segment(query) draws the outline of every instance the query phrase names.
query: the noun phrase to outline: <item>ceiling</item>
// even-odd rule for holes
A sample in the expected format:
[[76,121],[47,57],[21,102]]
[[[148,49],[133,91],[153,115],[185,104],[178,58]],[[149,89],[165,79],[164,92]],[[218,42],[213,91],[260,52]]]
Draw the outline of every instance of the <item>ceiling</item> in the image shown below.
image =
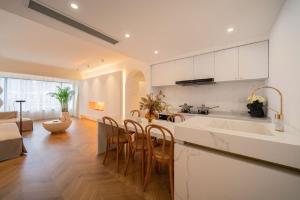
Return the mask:
[[[1,45],[0,53],[9,56],[54,65],[73,68],[91,63],[101,64],[101,59],[105,59],[105,64],[119,62],[128,56],[149,64],[186,55],[190,52],[198,52],[225,47],[232,45],[268,39],[273,24],[285,0],[163,0],[113,0],[38,0],[41,2],[68,16],[92,27],[120,41],[117,45],[113,45],[40,14],[27,8],[25,0],[0,0],[0,8],[4,9],[20,16],[27,18],[26,20],[19,17],[3,11],[0,12],[0,20],[1,30],[0,41]],[[71,1],[79,4],[79,9],[75,10],[70,7]],[[232,33],[225,32],[228,27],[235,27]],[[129,33],[131,37],[125,38],[124,33]],[[160,51],[157,55],[152,52],[156,50]]]
[[75,70],[82,70],[90,67],[90,68],[108,63],[118,62],[126,57],[120,54],[96,44],[48,27],[32,21],[10,13],[0,9],[0,22],[1,26],[0,43],[1,44],[0,51],[0,56],[9,58],[19,60],[67,68]]

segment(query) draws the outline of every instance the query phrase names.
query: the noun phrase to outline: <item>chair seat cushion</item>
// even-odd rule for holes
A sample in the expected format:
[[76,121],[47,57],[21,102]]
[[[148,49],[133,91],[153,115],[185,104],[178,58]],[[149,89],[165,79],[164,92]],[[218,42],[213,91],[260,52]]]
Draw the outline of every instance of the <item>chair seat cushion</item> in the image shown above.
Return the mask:
[[[120,134],[119,137],[119,143],[127,143],[128,141],[128,136],[125,134]],[[118,139],[118,137],[119,136],[115,135],[113,137],[112,135],[111,141],[112,139],[112,143],[117,143]]]
[[142,149],[146,150],[147,148],[147,142],[148,141],[144,140],[144,147],[143,144],[143,139],[138,139],[132,142],[133,148],[135,148],[137,150],[142,150]]
[[166,161],[170,159],[170,154],[169,156],[170,149],[169,147],[165,147],[165,151],[163,153],[161,146],[159,146],[153,149],[153,156],[158,160],[164,160]]

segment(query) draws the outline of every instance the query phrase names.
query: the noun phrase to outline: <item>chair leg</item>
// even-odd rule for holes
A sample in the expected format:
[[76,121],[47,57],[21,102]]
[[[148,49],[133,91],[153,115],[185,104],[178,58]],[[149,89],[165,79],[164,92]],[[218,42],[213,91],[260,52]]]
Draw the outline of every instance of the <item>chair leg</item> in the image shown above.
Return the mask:
[[130,147],[129,143],[127,143],[123,145],[125,145],[125,151],[126,149],[125,155],[126,161],[129,155]]
[[110,145],[111,144],[107,143],[105,155],[103,161],[103,165],[104,165],[108,156],[109,151],[110,147]]
[[156,173],[159,174],[160,174],[161,170],[161,163],[157,162],[155,164]]
[[143,149],[141,152],[141,165],[142,171],[141,169],[142,173],[142,181],[144,184],[144,180],[145,176],[144,178],[145,174],[145,152]]
[[170,187],[171,195],[171,199],[174,200],[174,169],[173,162],[169,162],[169,171]]
[[117,147],[116,152],[117,166],[117,174],[119,171],[119,144],[116,144]]
[[134,152],[131,152],[131,147],[129,147],[128,151],[127,162],[126,160],[126,165],[124,173],[124,176],[126,176],[128,167],[130,161],[130,157],[131,159],[132,155]]
[[148,183],[149,179],[151,175],[152,163],[152,156],[149,152],[147,162],[147,168],[146,175],[144,181],[144,192],[146,189],[146,187]]

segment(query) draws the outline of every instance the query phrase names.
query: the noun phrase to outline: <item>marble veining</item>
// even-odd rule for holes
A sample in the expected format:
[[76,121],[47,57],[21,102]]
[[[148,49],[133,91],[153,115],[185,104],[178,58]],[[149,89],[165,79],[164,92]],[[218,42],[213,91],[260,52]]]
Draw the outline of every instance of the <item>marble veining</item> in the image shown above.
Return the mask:
[[226,151],[229,151],[229,143],[224,139],[220,136],[219,136],[212,132],[209,132],[214,143],[214,146],[218,149]]

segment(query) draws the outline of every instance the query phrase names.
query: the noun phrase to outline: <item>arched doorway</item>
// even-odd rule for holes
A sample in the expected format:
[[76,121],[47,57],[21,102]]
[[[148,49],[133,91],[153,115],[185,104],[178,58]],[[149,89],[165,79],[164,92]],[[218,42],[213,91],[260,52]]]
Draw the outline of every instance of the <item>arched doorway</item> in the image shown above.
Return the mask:
[[126,77],[125,92],[125,116],[129,116],[131,110],[138,109],[139,109],[139,102],[141,97],[146,95],[146,84],[145,77],[143,73],[144,72],[134,70],[134,71],[129,72]]

